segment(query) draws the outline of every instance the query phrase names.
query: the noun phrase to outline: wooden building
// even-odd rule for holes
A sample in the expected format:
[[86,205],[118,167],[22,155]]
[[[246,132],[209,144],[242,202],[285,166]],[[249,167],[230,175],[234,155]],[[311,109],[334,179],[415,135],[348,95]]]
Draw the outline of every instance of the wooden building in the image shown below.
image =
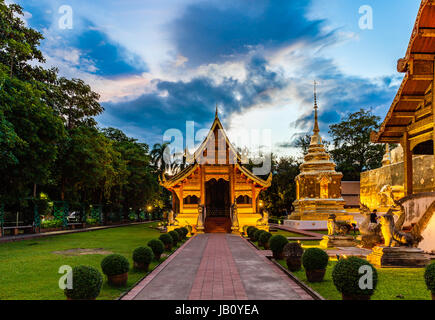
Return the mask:
[[[173,209],[175,220],[168,230],[181,226],[190,225],[194,232],[241,232],[244,226],[252,225],[268,230],[267,222],[262,221],[262,214],[260,213],[259,194],[271,185],[272,174],[265,180],[255,175],[242,165],[241,157],[229,140],[226,134],[216,111],[214,122],[206,138],[187,162],[191,164],[179,173],[161,182],[162,186],[172,192]],[[236,218],[232,218],[236,212]]]
[[[387,165],[392,171],[390,175],[393,185],[396,178],[403,174],[403,198],[398,200],[405,212],[405,220],[403,224],[403,228],[411,229],[420,234],[424,240],[418,246],[428,252],[435,252],[435,193],[432,188],[435,177],[434,145],[435,135],[434,125],[435,117],[435,62],[435,0],[422,0],[405,57],[399,60],[397,66],[397,71],[405,74],[402,83],[384,120],[378,132],[373,132],[371,136],[372,143],[396,143],[401,145],[403,149],[403,164],[401,164],[402,172],[398,172],[396,168]],[[432,157],[421,158],[427,162],[417,161],[422,155],[432,155]],[[368,183],[362,181],[362,187]],[[414,187],[418,185],[418,190]]]
[[405,195],[413,195],[413,155],[434,155],[433,143],[435,134],[434,127],[434,78],[435,71],[434,67],[435,55],[435,0],[423,0],[421,4],[405,57],[398,61],[397,70],[405,74],[404,78],[385,119],[378,132],[373,132],[371,138],[372,142],[379,143],[397,143],[402,145],[404,153],[404,189]]

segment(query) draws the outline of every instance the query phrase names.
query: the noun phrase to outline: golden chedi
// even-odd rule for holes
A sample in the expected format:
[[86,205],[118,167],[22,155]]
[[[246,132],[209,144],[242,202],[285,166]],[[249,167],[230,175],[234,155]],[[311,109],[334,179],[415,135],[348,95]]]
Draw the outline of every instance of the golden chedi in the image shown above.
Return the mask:
[[330,158],[322,142],[318,122],[318,111],[316,91],[314,89],[314,106],[315,120],[313,133],[308,151],[300,168],[301,173],[295,178],[296,186],[296,201],[293,203],[295,210],[289,217],[290,220],[326,221],[331,214],[335,214],[338,220],[351,220],[352,218],[344,209],[345,202],[341,195],[341,181],[343,174],[335,171],[336,164]]

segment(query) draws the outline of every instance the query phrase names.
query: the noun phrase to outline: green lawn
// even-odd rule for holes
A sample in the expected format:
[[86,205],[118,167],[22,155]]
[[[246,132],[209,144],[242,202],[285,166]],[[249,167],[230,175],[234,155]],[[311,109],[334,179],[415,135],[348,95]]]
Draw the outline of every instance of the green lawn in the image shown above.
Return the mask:
[[[150,239],[159,237],[160,232],[150,228],[151,224],[138,225],[122,227],[89,232],[55,236],[45,238],[0,244],[0,300],[13,299],[21,299],[26,300],[33,299],[42,300],[65,299],[63,292],[58,286],[58,282],[61,275],[57,273],[61,265],[69,265],[73,267],[77,265],[87,265],[97,267],[101,272],[100,263],[104,255],[91,255],[69,256],[54,254],[53,251],[61,251],[70,249],[85,248],[93,249],[100,248],[115,253],[121,254],[128,258],[132,268],[132,251],[139,246],[145,246]],[[145,272],[137,272],[130,269],[127,287],[121,288],[111,288],[105,280],[100,296],[96,299],[115,299],[145,276]],[[157,262],[153,262],[149,270],[156,266]]]
[[[431,296],[425,285],[424,278],[424,268],[418,268],[414,269],[408,268],[402,269],[384,268],[382,269],[378,269],[378,285],[374,295],[372,297],[373,300],[431,300]],[[330,261],[327,270],[324,281],[320,283],[309,283],[306,278],[305,271],[301,270],[293,274],[325,298],[329,300],[341,300],[341,295],[336,289],[332,280],[332,270],[337,261]],[[282,260],[278,262],[287,269],[286,261]],[[403,296],[403,298],[396,297],[398,296]]]
[[295,233],[283,230],[277,229],[279,230],[270,233],[273,235],[282,235],[286,237],[307,237],[306,235]]

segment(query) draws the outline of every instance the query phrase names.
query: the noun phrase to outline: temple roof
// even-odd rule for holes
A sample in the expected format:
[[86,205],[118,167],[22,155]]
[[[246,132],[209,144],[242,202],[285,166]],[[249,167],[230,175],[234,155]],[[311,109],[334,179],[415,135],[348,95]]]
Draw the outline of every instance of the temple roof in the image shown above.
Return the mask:
[[397,66],[398,72],[406,73],[399,89],[387,114],[378,132],[372,132],[371,141],[378,143],[398,143],[415,116],[425,116],[425,110],[419,110],[422,104],[425,106],[425,96],[428,92],[428,88],[433,81],[434,71],[435,45],[435,0],[422,0],[406,54],[404,58],[399,60]]
[[202,156],[204,151],[207,147],[209,140],[213,138],[216,129],[220,130],[220,132],[224,138],[227,146],[234,156],[235,154],[234,164],[239,171],[243,174],[249,179],[256,183],[265,188],[269,187],[271,185],[272,177],[272,173],[269,174],[267,181],[257,176],[249,170],[241,165],[242,161],[240,155],[235,148],[231,143],[227,135],[219,118],[218,113],[216,108],[215,118],[209,132],[204,140],[191,157],[191,158],[186,161],[191,164],[178,173],[171,177],[167,179],[163,175],[163,180],[161,181],[161,185],[166,188],[170,188],[180,183],[196,171],[200,165],[197,160]]

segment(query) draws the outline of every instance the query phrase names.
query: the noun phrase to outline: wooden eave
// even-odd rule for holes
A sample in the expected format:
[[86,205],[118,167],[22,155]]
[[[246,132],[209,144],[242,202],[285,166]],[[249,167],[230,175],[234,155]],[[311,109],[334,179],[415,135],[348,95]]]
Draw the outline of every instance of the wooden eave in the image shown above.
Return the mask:
[[419,118],[432,113],[432,108],[425,108],[425,96],[429,87],[434,79],[435,43],[435,0],[422,0],[406,54],[405,58],[399,60],[397,68],[399,72],[406,73],[399,89],[387,114],[378,132],[372,132],[371,141],[375,143],[399,143],[404,133],[410,129],[409,126],[417,121]]

